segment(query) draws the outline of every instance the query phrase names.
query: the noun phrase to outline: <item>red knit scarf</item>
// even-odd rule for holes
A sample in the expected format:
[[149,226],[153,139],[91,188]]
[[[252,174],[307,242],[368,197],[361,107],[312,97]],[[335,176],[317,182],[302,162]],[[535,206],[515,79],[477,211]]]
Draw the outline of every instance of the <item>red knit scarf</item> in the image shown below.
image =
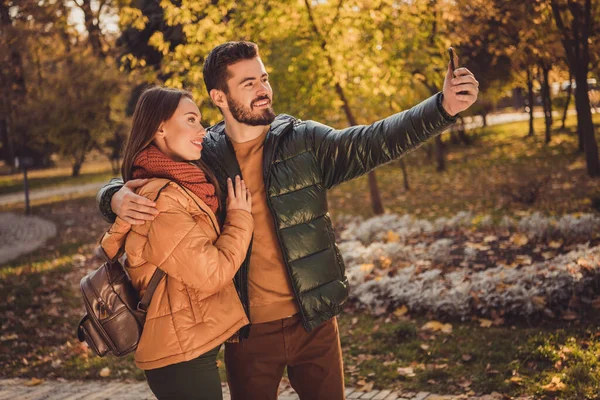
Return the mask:
[[134,161],[132,175],[133,179],[158,178],[164,178],[169,179],[177,183],[190,190],[208,205],[215,214],[218,208],[218,200],[216,195],[214,186],[208,181],[204,172],[198,167],[188,162],[179,162],[171,160],[154,145],[150,145],[139,154]]

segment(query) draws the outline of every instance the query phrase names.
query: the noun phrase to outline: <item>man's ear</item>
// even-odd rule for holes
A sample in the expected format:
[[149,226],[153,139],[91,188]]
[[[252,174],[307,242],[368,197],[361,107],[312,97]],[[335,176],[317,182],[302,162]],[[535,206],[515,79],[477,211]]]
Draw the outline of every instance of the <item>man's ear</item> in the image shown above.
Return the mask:
[[228,108],[227,100],[226,99],[226,95],[223,91],[216,89],[212,89],[209,94],[214,104],[219,108]]

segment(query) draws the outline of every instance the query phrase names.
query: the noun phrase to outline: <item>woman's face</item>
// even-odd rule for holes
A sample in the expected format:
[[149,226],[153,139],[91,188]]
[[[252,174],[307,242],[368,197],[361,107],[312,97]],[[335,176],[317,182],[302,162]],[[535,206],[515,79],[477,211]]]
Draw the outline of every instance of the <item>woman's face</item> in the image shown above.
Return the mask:
[[203,139],[206,134],[206,132],[200,122],[201,116],[199,109],[193,101],[186,97],[182,97],[176,110],[171,118],[161,124],[154,138],[154,142],[163,153],[173,160],[178,161],[189,161],[198,160],[200,157]]

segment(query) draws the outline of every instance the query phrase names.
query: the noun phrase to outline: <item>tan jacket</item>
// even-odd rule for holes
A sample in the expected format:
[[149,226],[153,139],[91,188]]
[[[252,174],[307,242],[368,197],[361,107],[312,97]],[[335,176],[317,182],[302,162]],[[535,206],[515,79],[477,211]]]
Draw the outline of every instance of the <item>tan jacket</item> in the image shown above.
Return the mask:
[[166,274],[156,289],[148,309],[147,316],[140,343],[135,353],[135,362],[139,368],[148,370],[193,359],[224,342],[249,322],[233,283],[233,277],[245,258],[253,230],[253,219],[250,213],[240,210],[229,211],[221,233],[214,212],[190,191],[167,179],[152,179],[136,192],[156,202],[159,213],[155,219],[142,225],[131,225],[118,218],[104,237],[101,243],[108,256],[114,257],[124,242],[127,259],[125,266],[134,286],[142,296],[156,268],[161,268]]

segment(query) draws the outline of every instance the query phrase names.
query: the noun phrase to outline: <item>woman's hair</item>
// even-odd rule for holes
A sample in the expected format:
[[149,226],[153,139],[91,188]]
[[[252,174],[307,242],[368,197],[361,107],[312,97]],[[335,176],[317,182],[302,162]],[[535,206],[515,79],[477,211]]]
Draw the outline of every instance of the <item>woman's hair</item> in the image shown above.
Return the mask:
[[[185,97],[193,100],[192,94],[187,91],[179,89],[155,86],[147,89],[142,93],[136,105],[133,115],[131,131],[126,143],[124,153],[121,171],[124,182],[132,179],[133,164],[138,155],[153,142],[154,137],[160,126],[160,124],[170,119],[175,112],[181,99]],[[221,195],[218,183],[215,176],[205,163],[200,159],[192,162],[196,165],[204,172],[209,182],[213,184],[219,200]]]

